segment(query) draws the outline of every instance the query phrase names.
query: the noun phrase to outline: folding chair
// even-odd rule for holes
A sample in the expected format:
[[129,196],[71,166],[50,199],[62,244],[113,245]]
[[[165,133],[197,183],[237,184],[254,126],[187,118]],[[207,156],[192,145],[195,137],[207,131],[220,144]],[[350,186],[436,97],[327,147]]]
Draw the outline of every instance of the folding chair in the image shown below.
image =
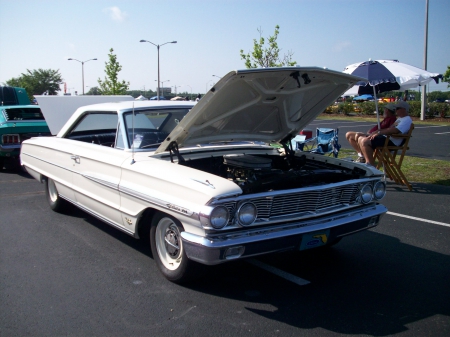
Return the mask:
[[338,129],[320,128],[316,128],[316,137],[303,140],[305,141],[297,141],[297,149],[304,151],[306,145],[308,147],[307,150],[312,153],[333,155],[336,159],[338,156],[339,150],[342,146],[338,144]]
[[386,136],[385,143],[383,147],[377,147],[374,151],[374,159],[377,160],[377,168],[380,169],[384,165],[385,174],[392,180],[397,184],[407,186],[410,191],[412,190],[412,186],[410,184],[407,180],[401,169],[401,167],[405,153],[409,148],[408,146],[411,135],[414,128],[414,124],[411,124],[410,130],[407,134],[401,135],[395,135],[396,138],[400,138],[404,139],[400,146],[389,146],[390,135]]

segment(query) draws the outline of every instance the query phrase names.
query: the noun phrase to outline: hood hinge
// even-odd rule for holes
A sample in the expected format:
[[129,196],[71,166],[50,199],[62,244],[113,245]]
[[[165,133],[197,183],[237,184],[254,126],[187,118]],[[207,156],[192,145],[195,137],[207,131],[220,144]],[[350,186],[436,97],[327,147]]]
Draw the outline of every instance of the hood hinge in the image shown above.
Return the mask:
[[178,160],[178,162],[183,162],[185,161],[184,158],[180,155],[177,142],[176,141],[172,141],[168,146],[167,149],[169,152],[171,161],[173,164],[173,155],[176,155]]

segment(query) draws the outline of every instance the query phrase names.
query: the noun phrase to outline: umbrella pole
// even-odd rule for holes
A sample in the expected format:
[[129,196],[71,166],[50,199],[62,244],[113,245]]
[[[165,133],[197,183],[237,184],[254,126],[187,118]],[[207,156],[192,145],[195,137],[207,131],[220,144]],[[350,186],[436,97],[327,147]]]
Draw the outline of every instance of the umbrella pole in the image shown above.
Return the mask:
[[[374,95],[376,110],[377,120],[378,126],[378,130],[381,130],[380,123],[379,113],[378,108],[378,102],[376,92],[375,86],[373,86]],[[384,179],[386,182],[386,171],[384,163],[384,160],[382,163],[383,167]]]
[[380,123],[379,113],[378,106],[378,102],[376,92],[375,86],[373,86],[374,97],[375,101],[376,111],[378,127],[378,130],[381,130]]

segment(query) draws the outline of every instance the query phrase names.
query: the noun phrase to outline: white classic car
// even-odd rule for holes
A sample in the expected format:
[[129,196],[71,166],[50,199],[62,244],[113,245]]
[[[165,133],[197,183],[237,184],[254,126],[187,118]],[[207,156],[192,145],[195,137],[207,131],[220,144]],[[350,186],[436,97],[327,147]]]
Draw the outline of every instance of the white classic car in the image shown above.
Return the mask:
[[191,278],[201,264],[210,265],[279,251],[300,250],[335,244],[344,236],[376,226],[387,209],[378,201],[385,196],[385,183],[381,172],[369,166],[293,149],[291,141],[299,132],[338,97],[359,79],[346,74],[314,67],[295,67],[242,70],[231,72],[222,78],[198,103],[169,101],[133,101],[97,104],[81,107],[74,113],[55,137],[31,138],[22,144],[21,163],[33,177],[44,183],[50,209],[62,212],[69,202],[133,237],[149,239],[154,259],[163,275],[172,282],[183,282]]

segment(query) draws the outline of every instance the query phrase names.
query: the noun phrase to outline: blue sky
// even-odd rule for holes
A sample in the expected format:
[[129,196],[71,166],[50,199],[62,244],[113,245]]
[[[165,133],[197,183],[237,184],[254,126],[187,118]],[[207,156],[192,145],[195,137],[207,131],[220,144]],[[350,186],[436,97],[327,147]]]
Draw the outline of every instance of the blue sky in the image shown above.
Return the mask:
[[[81,63],[66,60],[72,58],[82,61],[94,58],[99,60],[84,63],[85,91],[97,84],[97,78],[105,79],[105,64],[108,60],[109,49],[113,48],[122,67],[119,78],[130,82],[130,89],[140,90],[147,89],[157,90],[157,48],[149,43],[140,43],[141,38],[159,44],[175,40],[178,44],[167,44],[160,48],[160,75],[165,87],[177,86],[177,92],[203,93],[219,79],[211,75],[222,76],[232,70],[246,68],[239,54],[240,49],[251,52],[254,38],[259,38],[258,28],[262,29],[264,38],[273,35],[275,25],[280,25],[279,45],[283,52],[294,52],[293,59],[302,66],[317,66],[342,71],[346,65],[370,59],[394,59],[422,68],[424,64],[425,0],[230,0],[153,1],[129,0],[124,1],[96,0],[57,1],[51,0],[0,0],[0,84],[30,69],[59,69],[69,91],[82,93]],[[428,51],[428,71],[443,73],[450,64],[449,21],[450,0],[429,0]],[[429,84],[429,90],[448,90],[445,84]]]

